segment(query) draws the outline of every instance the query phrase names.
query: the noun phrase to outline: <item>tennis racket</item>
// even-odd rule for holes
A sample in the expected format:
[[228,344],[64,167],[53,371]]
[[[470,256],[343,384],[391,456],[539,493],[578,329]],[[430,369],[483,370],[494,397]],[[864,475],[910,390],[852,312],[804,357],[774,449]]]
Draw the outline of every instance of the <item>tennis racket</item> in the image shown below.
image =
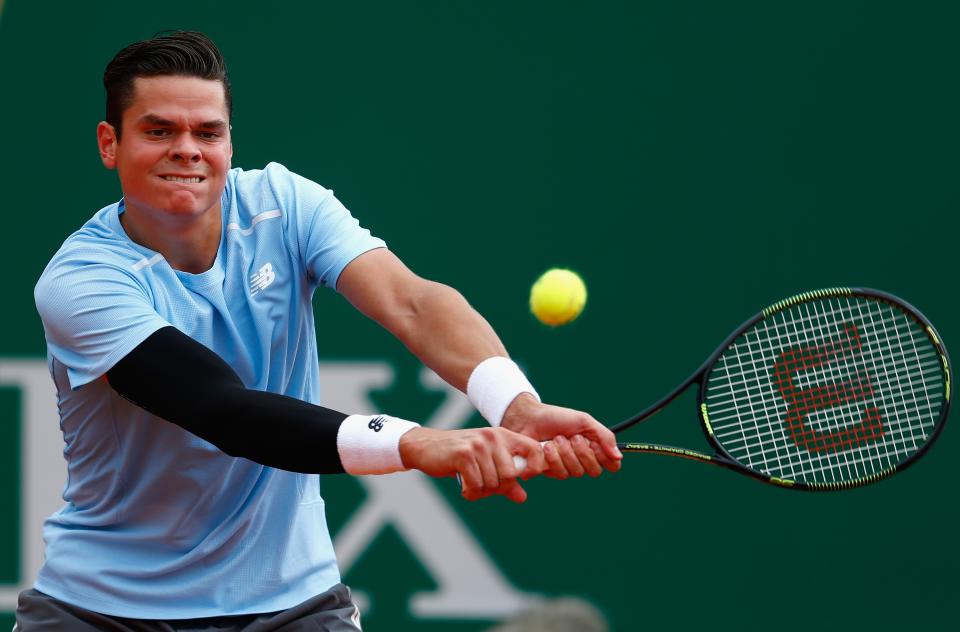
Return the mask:
[[865,288],[831,288],[804,293],[771,305],[739,326],[689,378],[660,400],[612,429],[616,434],[654,416],[689,387],[697,384],[697,412],[704,435],[714,450],[713,455],[674,446],[632,442],[617,443],[622,452],[676,456],[721,466],[774,485],[798,490],[823,491],[847,489],[873,483],[907,468],[924,454],[942,431],[950,406],[951,369],[947,353],[933,325],[914,307],[887,293]]

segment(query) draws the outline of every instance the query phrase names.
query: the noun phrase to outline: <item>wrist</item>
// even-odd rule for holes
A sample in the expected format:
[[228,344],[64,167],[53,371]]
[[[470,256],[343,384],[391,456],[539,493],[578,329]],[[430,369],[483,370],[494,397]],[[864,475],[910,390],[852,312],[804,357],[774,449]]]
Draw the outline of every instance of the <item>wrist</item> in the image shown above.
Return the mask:
[[337,448],[344,471],[353,475],[376,474],[385,474],[408,469],[401,456],[400,443],[403,436],[420,426],[416,423],[385,415],[350,415],[341,423],[337,437]]
[[494,356],[483,361],[474,368],[467,382],[467,395],[471,403],[492,426],[501,426],[506,412],[522,393],[539,402],[539,396],[519,367],[511,359],[501,356]]
[[418,461],[417,453],[420,440],[424,434],[429,432],[429,428],[417,427],[410,430],[402,435],[399,440],[398,449],[401,461],[406,470],[413,469]]
[[529,413],[535,407],[540,405],[540,400],[529,393],[520,393],[508,406],[503,416],[501,426],[515,432],[522,433],[524,429],[528,424],[531,417]]

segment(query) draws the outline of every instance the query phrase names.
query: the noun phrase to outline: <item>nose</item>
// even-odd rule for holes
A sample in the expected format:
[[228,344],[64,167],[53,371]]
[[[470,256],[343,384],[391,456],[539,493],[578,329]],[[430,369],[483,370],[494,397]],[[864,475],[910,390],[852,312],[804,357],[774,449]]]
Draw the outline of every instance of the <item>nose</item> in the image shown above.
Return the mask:
[[201,157],[201,152],[196,140],[190,133],[180,133],[175,136],[174,141],[170,146],[169,154],[171,159],[178,162],[194,163],[199,161]]

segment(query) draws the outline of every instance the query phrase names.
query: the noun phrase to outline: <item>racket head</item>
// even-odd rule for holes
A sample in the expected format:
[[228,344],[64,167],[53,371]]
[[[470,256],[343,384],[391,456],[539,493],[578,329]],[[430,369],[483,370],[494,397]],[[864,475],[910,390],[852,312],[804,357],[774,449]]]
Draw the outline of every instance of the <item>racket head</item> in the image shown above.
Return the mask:
[[866,288],[833,288],[804,293],[774,304],[741,325],[705,362],[698,392],[698,407],[705,436],[718,453],[717,462],[775,484],[799,489],[825,491],[857,487],[885,478],[911,465],[926,452],[942,430],[949,412],[952,376],[948,354],[936,329],[917,309],[891,294]]

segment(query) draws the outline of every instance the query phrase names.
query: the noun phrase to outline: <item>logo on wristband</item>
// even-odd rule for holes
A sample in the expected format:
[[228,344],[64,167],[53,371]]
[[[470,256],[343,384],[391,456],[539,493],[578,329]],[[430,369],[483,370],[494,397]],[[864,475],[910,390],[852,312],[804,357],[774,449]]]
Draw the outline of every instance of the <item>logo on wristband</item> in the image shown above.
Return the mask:
[[368,424],[368,428],[372,429],[375,432],[379,432],[383,427],[385,420],[382,416],[377,416],[371,420]]

